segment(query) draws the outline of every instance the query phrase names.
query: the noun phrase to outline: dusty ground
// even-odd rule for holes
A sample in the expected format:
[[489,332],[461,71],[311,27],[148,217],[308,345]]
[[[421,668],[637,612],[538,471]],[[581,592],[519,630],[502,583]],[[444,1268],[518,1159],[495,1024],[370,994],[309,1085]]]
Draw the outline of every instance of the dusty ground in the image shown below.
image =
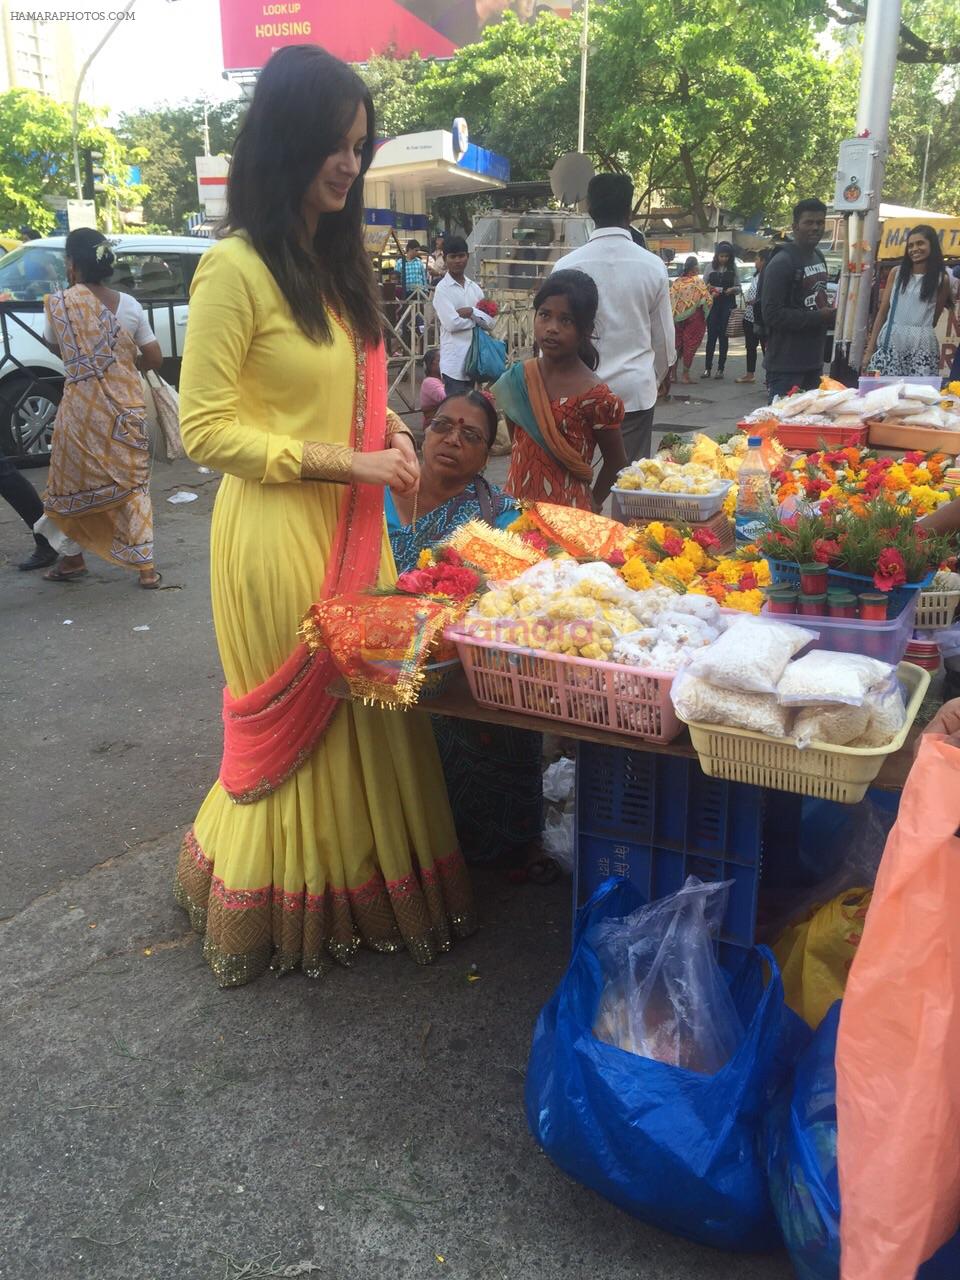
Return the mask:
[[[529,1137],[521,1107],[530,1030],[567,961],[570,882],[550,888],[512,887],[492,871],[476,877],[483,929],[432,968],[420,969],[404,958],[367,955],[321,982],[265,978],[239,991],[218,992],[169,890],[179,838],[215,774],[219,757],[219,672],[208,603],[207,531],[216,480],[185,461],[154,476],[158,554],[168,590],[142,593],[124,573],[91,559],[92,575],[81,584],[50,585],[13,567],[29,548],[25,531],[7,507],[0,510],[0,619],[4,820],[0,829],[0,1066],[5,1080],[0,1199],[4,1205],[0,1275],[15,1280],[220,1280],[314,1273],[326,1280],[564,1280],[785,1280],[791,1273],[783,1257],[751,1258],[717,1255],[644,1227],[558,1173]],[[670,402],[658,412],[658,427],[726,428],[762,396],[731,383],[743,363],[733,358],[728,382],[690,388],[698,403]],[[180,486],[198,492],[197,501],[176,507],[165,501]]]

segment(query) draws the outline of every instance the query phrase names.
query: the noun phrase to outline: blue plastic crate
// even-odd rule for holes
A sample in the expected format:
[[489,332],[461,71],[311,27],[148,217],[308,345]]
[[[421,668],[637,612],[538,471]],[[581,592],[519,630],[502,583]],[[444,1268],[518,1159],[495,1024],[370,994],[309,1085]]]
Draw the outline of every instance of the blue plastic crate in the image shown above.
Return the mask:
[[[918,592],[932,583],[935,574],[932,570],[920,583],[906,584],[888,591],[888,619],[896,618],[916,599]],[[830,569],[828,573],[828,587],[847,590],[857,594],[876,591],[875,586],[871,577]],[[772,560],[768,560],[773,583],[800,588],[800,569],[796,563]]]
[[578,747],[576,801],[577,858],[573,900],[578,907],[609,874],[630,878],[648,902],[677,891],[691,874],[705,881],[733,880],[720,938],[719,957],[725,969],[734,970],[754,941],[761,867],[765,846],[788,858],[798,843],[800,797],[705,776],[696,760],[650,752],[626,750],[581,742]]

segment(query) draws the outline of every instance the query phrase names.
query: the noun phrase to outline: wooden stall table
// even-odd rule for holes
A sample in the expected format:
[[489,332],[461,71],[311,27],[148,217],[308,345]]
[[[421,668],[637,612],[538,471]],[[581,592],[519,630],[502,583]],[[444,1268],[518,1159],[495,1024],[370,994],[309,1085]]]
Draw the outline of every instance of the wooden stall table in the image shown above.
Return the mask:
[[[432,713],[486,723],[525,729],[564,738],[592,742],[602,745],[694,759],[698,757],[686,730],[669,744],[654,742],[614,731],[478,704],[473,697],[462,669],[454,675],[442,693],[423,702],[420,708]],[[904,747],[885,758],[879,774],[871,786],[890,791],[902,790],[913,761],[917,738],[922,730],[915,725],[911,729]]]

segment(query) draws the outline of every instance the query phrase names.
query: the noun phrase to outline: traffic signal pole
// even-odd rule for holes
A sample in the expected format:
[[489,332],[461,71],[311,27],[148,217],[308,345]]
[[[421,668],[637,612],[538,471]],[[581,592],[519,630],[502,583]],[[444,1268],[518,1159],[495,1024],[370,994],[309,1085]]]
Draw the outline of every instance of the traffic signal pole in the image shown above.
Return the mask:
[[127,0],[126,4],[83,64],[77,78],[73,97],[72,112],[72,145],[76,199],[83,199],[83,186],[78,145],[78,112],[81,89],[86,75],[93,62],[115,31],[125,19],[137,0]]

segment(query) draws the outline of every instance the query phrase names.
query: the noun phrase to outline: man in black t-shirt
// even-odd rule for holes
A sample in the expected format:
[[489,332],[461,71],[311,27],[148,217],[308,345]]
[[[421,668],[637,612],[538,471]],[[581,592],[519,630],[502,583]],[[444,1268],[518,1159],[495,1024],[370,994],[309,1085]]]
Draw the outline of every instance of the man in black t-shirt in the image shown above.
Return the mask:
[[787,393],[794,385],[806,390],[816,388],[822,373],[825,335],[833,326],[837,311],[830,305],[826,291],[828,275],[825,259],[817,247],[825,228],[826,206],[818,199],[806,199],[796,204],[793,215],[793,239],[774,252],[762,274],[761,297],[762,328],[767,342],[765,361],[768,388],[771,400]]

